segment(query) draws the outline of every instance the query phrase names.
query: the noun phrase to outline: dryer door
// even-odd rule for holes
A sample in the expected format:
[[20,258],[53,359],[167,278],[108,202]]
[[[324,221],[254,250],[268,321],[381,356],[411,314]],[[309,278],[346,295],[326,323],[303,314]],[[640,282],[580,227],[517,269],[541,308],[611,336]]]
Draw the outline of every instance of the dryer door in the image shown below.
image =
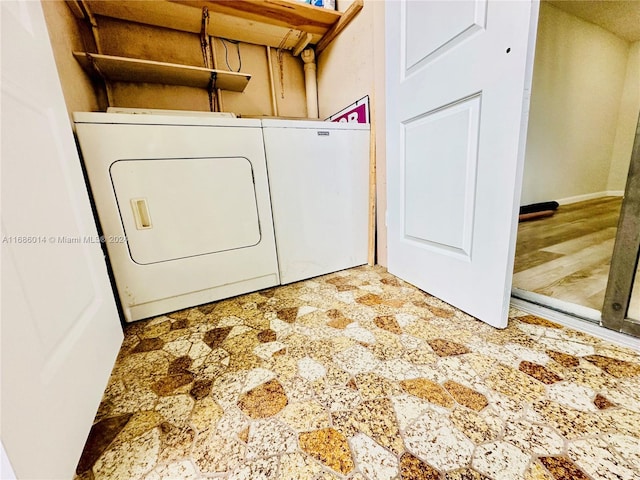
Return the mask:
[[249,247],[259,244],[261,236],[252,165],[248,159],[243,157],[222,158],[142,159],[115,161],[110,168],[110,174],[131,259],[136,263],[145,265]]

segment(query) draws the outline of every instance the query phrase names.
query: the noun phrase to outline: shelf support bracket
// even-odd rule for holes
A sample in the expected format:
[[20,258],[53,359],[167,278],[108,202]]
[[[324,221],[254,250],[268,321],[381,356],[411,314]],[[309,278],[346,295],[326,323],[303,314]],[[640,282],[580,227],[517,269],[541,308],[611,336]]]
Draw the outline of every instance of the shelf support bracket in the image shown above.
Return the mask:
[[308,46],[311,41],[313,37],[311,33],[305,33],[300,39],[296,45],[293,50],[293,56],[297,56]]
[[327,32],[317,44],[315,49],[316,55],[319,55],[348,25],[358,14],[363,7],[363,0],[354,0],[352,4],[347,9],[339,20]]
[[[202,13],[200,37],[203,60],[205,68],[211,68],[211,51],[210,38],[208,33],[209,21],[210,17],[208,7],[204,6],[202,9]],[[214,112],[215,73],[212,73],[208,88],[208,93],[209,107],[211,112]]]
[[208,93],[210,111],[214,113],[214,101],[213,103],[214,94],[216,91],[216,87],[217,73],[212,71],[207,89]]
[[201,25],[200,38],[203,57],[204,67],[207,68],[211,68],[210,57],[211,59],[211,50],[208,32],[209,18],[210,18],[208,9],[205,5],[202,9],[202,14]]

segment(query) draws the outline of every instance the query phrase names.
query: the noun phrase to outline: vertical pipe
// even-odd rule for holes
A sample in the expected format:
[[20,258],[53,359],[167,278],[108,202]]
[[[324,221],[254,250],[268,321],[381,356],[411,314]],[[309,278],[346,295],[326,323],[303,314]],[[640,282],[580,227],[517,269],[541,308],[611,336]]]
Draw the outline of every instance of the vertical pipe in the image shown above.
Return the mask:
[[308,118],[319,118],[318,106],[317,83],[315,57],[314,49],[308,48],[302,51],[301,57],[304,62],[304,70],[306,94],[307,112]]
[[273,75],[273,70],[271,54],[271,47],[267,45],[266,50],[268,65],[268,75],[270,87],[271,97],[272,110],[272,114],[277,117],[278,115],[278,109],[275,88],[274,80]]

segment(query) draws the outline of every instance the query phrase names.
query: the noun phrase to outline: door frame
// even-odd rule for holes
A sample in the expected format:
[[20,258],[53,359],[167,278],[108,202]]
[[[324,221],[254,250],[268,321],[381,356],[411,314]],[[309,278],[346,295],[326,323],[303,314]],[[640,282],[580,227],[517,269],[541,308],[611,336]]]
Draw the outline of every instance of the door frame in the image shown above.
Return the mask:
[[629,309],[640,252],[640,116],[638,121],[625,190],[620,214],[603,307],[601,325],[607,328],[640,337],[640,318],[633,319],[629,317]]
[[640,319],[628,317],[637,269],[640,262],[640,118],[639,116],[623,200],[620,213],[603,306],[598,310],[518,288],[512,288],[511,304],[524,311],[544,316],[569,326],[633,348],[638,349],[636,337],[640,337]]

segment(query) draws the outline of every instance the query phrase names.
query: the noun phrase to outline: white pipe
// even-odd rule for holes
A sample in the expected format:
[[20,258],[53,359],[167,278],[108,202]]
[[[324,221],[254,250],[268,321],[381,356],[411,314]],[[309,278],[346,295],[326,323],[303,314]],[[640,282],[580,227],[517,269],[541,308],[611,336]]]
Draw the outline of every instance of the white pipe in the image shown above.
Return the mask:
[[266,50],[268,66],[268,76],[270,85],[271,99],[272,110],[272,114],[277,117],[278,115],[278,109],[275,89],[275,85],[273,75],[273,70],[271,54],[271,47],[267,45]]
[[308,48],[302,51],[301,57],[304,62],[304,70],[306,94],[307,114],[308,118],[319,118],[318,105],[317,82],[315,58],[315,53],[313,49]]

